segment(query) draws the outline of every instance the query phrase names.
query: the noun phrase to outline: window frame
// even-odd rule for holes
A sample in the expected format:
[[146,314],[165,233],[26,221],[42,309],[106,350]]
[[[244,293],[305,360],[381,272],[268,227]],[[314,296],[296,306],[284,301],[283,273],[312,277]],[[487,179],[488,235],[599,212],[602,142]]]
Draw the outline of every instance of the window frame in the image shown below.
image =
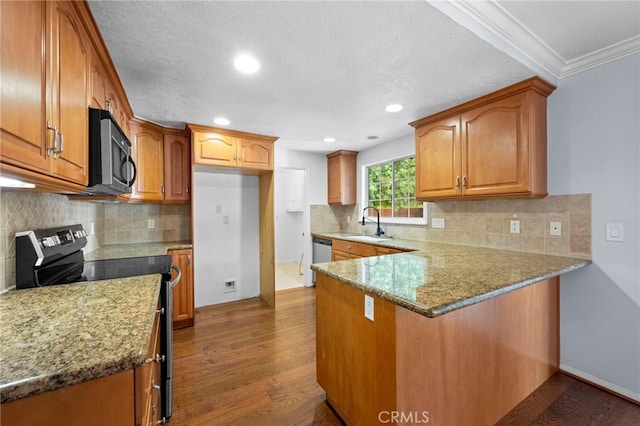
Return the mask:
[[[361,211],[367,206],[369,205],[369,193],[368,168],[403,160],[409,158],[416,158],[415,153],[401,156],[361,165],[361,200],[362,205]],[[423,202],[423,217],[386,217],[380,216],[380,222],[388,224],[428,225],[427,207],[427,203]],[[392,202],[395,206],[395,199],[392,198]]]

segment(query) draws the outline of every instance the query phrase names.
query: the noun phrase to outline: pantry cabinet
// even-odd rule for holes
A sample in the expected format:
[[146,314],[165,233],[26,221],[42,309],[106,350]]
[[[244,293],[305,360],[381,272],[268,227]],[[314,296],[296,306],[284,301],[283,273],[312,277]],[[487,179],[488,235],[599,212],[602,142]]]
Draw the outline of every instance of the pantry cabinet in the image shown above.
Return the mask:
[[358,153],[354,151],[340,150],[327,155],[328,194],[328,204],[333,205],[354,205],[356,201],[357,157]]
[[172,250],[168,252],[172,259],[172,263],[178,266],[181,271],[181,279],[173,289],[173,328],[179,328],[192,326],[194,322],[194,291],[193,274],[192,249],[184,249],[182,250]]
[[546,98],[556,88],[540,78],[533,78],[410,124],[415,127],[416,149],[416,197],[422,201],[449,199],[469,199],[527,197],[543,197],[547,195],[546,180]]
[[273,145],[277,138],[272,137],[189,124],[188,127],[191,131],[194,164],[223,167],[237,168],[247,170],[273,170],[274,166],[273,153]]
[[2,116],[0,125],[2,132],[0,149],[2,166],[9,174],[68,192],[76,192],[86,186],[88,179],[88,85],[90,65],[90,52],[88,39],[73,3],[61,2],[0,2],[2,52],[1,71],[3,81],[0,91]]

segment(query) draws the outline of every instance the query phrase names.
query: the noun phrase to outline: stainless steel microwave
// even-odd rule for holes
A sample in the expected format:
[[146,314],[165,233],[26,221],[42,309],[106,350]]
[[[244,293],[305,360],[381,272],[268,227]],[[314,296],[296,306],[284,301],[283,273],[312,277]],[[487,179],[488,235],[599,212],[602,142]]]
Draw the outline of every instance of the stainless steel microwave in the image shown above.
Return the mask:
[[131,192],[131,188],[136,178],[136,167],[131,154],[131,144],[127,137],[108,110],[89,108],[89,185],[83,193],[94,195],[118,195]]

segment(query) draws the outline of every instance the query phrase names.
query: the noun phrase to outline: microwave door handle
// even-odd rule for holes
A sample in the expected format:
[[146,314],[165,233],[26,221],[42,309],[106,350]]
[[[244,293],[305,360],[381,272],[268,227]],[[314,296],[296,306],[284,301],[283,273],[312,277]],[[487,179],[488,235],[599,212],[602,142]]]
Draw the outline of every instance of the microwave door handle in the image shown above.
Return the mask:
[[124,176],[123,170],[122,170],[125,166],[130,164],[133,170],[133,175],[132,177],[127,183],[129,187],[132,187],[134,183],[137,176],[137,169],[135,164],[131,156],[127,155],[128,156],[125,156],[122,163],[121,164],[121,172]]

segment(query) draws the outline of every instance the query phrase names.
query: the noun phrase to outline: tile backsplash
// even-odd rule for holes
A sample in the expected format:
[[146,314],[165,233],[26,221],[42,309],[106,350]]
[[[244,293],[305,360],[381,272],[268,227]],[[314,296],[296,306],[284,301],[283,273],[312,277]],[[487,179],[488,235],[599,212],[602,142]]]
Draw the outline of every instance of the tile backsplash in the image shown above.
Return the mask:
[[[89,231],[93,222],[95,234],[89,236],[85,251],[89,252],[107,244],[139,242],[174,241],[190,239],[190,207],[186,205],[110,204],[82,201],[69,201],[66,196],[55,194],[13,191],[0,191],[0,291],[13,287],[15,283],[15,233],[20,231],[67,225],[79,223]],[[148,229],[148,219],[155,221],[155,228]]]
[[[383,224],[382,228],[387,235],[403,239],[442,242],[520,251],[586,258],[591,258],[591,194],[549,196],[543,199],[519,199],[433,202],[427,203],[427,212],[430,225],[399,225]],[[365,231],[360,223],[362,210],[359,206],[343,206],[311,205],[311,232],[351,232],[361,234]],[[562,235],[556,236],[549,235],[550,222],[560,222]],[[445,229],[431,228],[431,218],[443,218],[445,222]],[[520,220],[520,234],[510,234],[510,220]],[[365,228],[370,234],[374,231],[368,223]]]

